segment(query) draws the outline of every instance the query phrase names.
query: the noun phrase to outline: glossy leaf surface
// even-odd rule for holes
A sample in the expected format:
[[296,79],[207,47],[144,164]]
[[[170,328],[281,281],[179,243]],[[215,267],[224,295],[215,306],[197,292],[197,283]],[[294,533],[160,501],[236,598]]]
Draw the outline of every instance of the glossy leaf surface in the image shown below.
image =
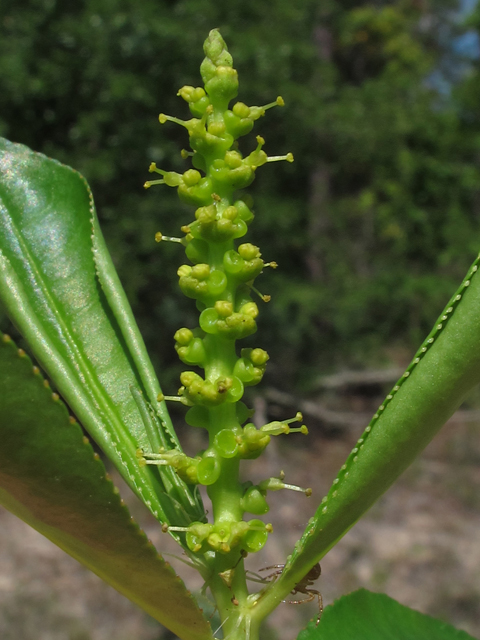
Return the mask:
[[0,334],[0,503],[60,547],[185,640],[206,640],[212,637],[210,629],[193,599],[171,567],[162,559],[131,517],[100,460],[76,423],[71,421],[65,406],[46,384],[40,372],[22,350],[18,351],[12,341]]
[[317,627],[314,621],[310,622],[307,628],[301,631],[297,640],[475,640],[467,633],[457,629],[443,622],[402,605],[386,595],[371,592],[362,589],[341,598],[325,609],[320,623]]
[[269,611],[287,594],[393,483],[412,462],[459,406],[469,391],[480,382],[480,278],[478,274],[480,259],[476,258],[466,277],[445,308],[404,374],[389,394],[360,438],[295,548],[278,580],[265,591],[257,607]]
[[76,171],[27,148],[1,139],[0,144],[0,295],[10,317],[20,330],[35,355],[84,426],[119,470],[126,481],[159,520],[177,524],[185,524],[203,517],[202,505],[171,469],[162,469],[160,474],[139,466],[136,452],[139,447],[150,451],[152,446],[132,394],[132,388],[141,391],[155,412],[167,448],[179,446],[164,403],[158,403],[156,397],[160,389],[141,338],[100,232],[91,194],[86,182]]

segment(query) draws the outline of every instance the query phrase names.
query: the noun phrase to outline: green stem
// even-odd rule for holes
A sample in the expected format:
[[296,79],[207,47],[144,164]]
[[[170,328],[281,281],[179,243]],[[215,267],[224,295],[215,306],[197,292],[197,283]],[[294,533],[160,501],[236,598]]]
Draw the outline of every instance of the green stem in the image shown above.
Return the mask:
[[232,561],[226,556],[218,556],[217,561],[216,571],[210,582],[210,588],[217,605],[220,615],[223,637],[229,640],[259,640],[259,623],[256,618],[252,618],[251,609],[248,603],[248,591],[243,559],[235,567],[231,586],[227,586],[220,576],[222,566],[228,567]]

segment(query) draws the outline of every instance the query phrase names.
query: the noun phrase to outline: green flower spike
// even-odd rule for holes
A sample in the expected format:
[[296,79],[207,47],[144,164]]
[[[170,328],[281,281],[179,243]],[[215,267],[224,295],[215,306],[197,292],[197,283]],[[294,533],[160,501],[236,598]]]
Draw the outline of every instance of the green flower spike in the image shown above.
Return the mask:
[[[257,169],[270,162],[294,160],[292,154],[268,156],[264,150],[265,139],[256,136],[256,146],[243,155],[236,140],[252,131],[255,122],[271,108],[285,105],[281,97],[262,107],[237,102],[230,108],[228,103],[238,95],[238,78],[226,45],[217,30],[212,30],[204,46],[205,58],[200,67],[205,88],[184,86],[177,93],[188,105],[192,118],[184,120],[160,113],[160,124],[175,123],[187,130],[191,151],[182,150],[181,157],[193,165],[182,173],[163,170],[152,163],[149,170],[161,178],[144,183],[146,188],[160,184],[176,188],[181,200],[195,207],[194,219],[180,227],[185,237],[177,238],[156,233],[156,242],[170,241],[184,246],[188,262],[178,267],[179,287],[184,294],[195,301],[200,314],[198,327],[178,329],[174,336],[176,350],[181,362],[204,371],[187,370],[180,375],[181,386],[177,396],[160,396],[157,401],[174,400],[190,407],[185,420],[192,426],[206,428],[209,436],[209,446],[192,458],[178,451],[159,448],[139,452],[139,464],[173,469],[185,483],[205,485],[213,506],[213,523],[196,522],[188,526],[165,527],[167,531],[181,533],[190,554],[201,556],[212,570],[207,582],[217,602],[232,602],[233,589],[237,607],[246,607],[249,598],[243,561],[247,553],[259,551],[265,544],[273,526],[258,519],[244,520],[245,513],[261,516],[268,512],[267,491],[289,488],[309,495],[309,490],[285,484],[282,478],[270,478],[257,486],[239,481],[240,461],[260,456],[273,436],[295,432],[307,433],[306,427],[291,428],[290,423],[302,420],[301,414],[290,420],[269,423],[260,429],[250,423],[242,426],[253,414],[241,401],[245,386],[258,385],[264,374],[269,356],[262,348],[244,348],[237,354],[236,341],[256,333],[259,308],[252,298],[253,292],[266,302],[271,298],[259,292],[253,283],[266,266],[277,268],[276,262],[264,262],[260,248],[249,242],[242,242],[254,217],[250,207],[234,193],[254,181]],[[226,635],[230,634],[228,618],[223,629]]]

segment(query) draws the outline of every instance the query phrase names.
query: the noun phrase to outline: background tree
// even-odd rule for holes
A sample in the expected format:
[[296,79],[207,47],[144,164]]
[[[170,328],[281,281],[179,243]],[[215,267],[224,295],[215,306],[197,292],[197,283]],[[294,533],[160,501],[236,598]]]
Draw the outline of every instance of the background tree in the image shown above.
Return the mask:
[[[201,42],[212,25],[219,26],[234,50],[245,81],[240,100],[268,103],[281,92],[287,105],[283,114],[275,113],[260,125],[270,153],[294,152],[296,164],[269,171],[254,189],[260,239],[280,266],[274,279],[266,273],[261,286],[275,297],[263,320],[272,361],[270,380],[280,386],[304,385],[311,371],[363,366],[383,360],[386,340],[416,345],[476,252],[479,224],[478,151],[469,132],[476,126],[474,76],[461,99],[467,102],[464,111],[426,80],[442,64],[449,41],[442,34],[457,34],[452,3],[436,0],[428,6],[416,1],[369,3],[302,0],[293,6],[284,0],[263,5],[253,2],[164,1],[94,0],[71,4],[50,0],[30,0],[21,4],[6,0],[1,7],[0,76],[0,134],[76,166],[90,180],[109,243],[148,344],[153,345],[163,368],[169,364],[172,383],[177,375],[172,336],[180,317],[188,322],[190,312],[176,294],[173,276],[175,247],[153,245],[154,231],[174,234],[185,220],[172,192],[144,193],[142,187],[149,161],[179,171],[185,163],[174,151],[181,133],[172,126],[159,129],[157,111],[174,112],[173,90],[194,82]],[[267,237],[273,218],[277,228],[275,244]],[[158,334],[159,318],[172,332]],[[159,290],[158,273],[166,274]],[[280,120],[290,123],[281,129]]]

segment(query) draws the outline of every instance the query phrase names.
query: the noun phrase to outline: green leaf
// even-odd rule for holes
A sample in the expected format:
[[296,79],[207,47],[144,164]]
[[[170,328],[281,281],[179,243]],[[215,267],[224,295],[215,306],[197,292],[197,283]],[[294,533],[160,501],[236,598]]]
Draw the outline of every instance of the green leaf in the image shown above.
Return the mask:
[[480,279],[478,272],[480,261],[479,256],[469,270],[464,280],[445,308],[404,374],[391,391],[360,438],[334,481],[328,494],[323,500],[291,554],[280,577],[264,591],[256,609],[264,614],[274,608],[279,599],[284,598],[307,573],[318,562],[393,483],[418,455],[459,406],[470,390],[480,382]]
[[171,567],[162,559],[131,517],[99,458],[75,421],[71,419],[65,406],[24,352],[17,349],[12,341],[0,333],[0,496],[1,504],[48,538],[158,620],[184,640],[211,640],[210,629],[193,599]]
[[0,139],[0,297],[13,321],[22,333],[36,357],[87,430],[117,467],[125,480],[159,520],[181,525],[205,517],[199,497],[181,481],[171,468],[162,468],[160,472],[139,466],[136,452],[140,448],[150,451],[152,447],[131,389],[141,390],[154,412],[160,438],[167,448],[179,447],[165,404],[156,401],[160,388],[131,311],[101,235],[90,190],[82,176],[72,169],[20,145]]
[[475,640],[472,636],[445,623],[402,605],[386,595],[374,593],[362,589],[341,598],[325,609],[320,623],[317,627],[314,621],[310,622],[306,629],[301,631],[297,640]]

